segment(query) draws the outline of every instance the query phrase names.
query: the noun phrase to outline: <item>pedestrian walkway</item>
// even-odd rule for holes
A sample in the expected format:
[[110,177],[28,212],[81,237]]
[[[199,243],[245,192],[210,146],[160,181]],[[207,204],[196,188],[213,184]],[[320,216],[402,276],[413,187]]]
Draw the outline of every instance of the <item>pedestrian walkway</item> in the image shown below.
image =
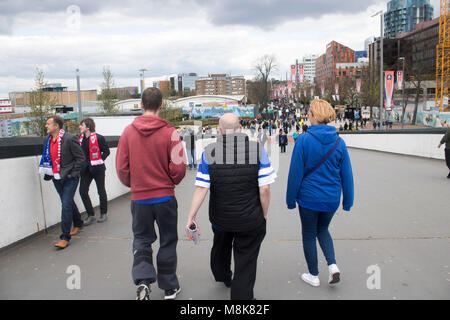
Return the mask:
[[[328,274],[323,255],[319,253],[321,287],[312,288],[300,280],[300,275],[307,270],[302,248],[298,210],[288,211],[285,204],[286,184],[292,149],[291,143],[286,154],[280,155],[280,166],[276,183],[272,185],[272,197],[267,227],[267,236],[261,248],[255,292],[255,298],[280,300],[309,299],[448,299],[450,295],[450,205],[448,199],[450,181],[446,179],[447,171],[444,161],[426,159],[355,149],[350,150],[355,180],[355,206],[350,214],[339,210],[330,229],[334,239],[338,266],[341,270],[341,283],[331,288],[327,283]],[[109,221],[89,226],[71,240],[71,246],[59,252],[52,246],[60,232],[59,227],[52,228],[48,235],[42,234],[0,253],[0,299],[135,299],[135,287],[131,281],[132,245],[130,194],[109,202]],[[202,234],[200,244],[196,246],[186,238],[184,228],[194,188],[195,171],[187,171],[186,177],[176,191],[179,207],[178,273],[182,290],[178,299],[229,299],[229,290],[223,284],[214,282],[209,267],[209,256],[212,243],[212,233],[208,219],[207,203],[199,210],[198,221]],[[79,266],[81,273],[81,289],[69,290],[66,283],[70,275],[66,271],[72,265]],[[366,273],[372,266],[379,267],[381,288],[370,290],[367,285],[368,279],[374,275]],[[154,285],[150,299],[163,299],[163,292]],[[155,242],[155,255],[158,246]]]

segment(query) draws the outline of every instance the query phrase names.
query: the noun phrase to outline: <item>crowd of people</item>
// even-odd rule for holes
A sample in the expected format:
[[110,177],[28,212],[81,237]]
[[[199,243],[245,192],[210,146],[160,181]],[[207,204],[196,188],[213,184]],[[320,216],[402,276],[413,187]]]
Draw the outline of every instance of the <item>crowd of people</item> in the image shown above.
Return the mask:
[[[143,92],[141,106],[145,112],[126,127],[119,141],[116,156],[116,171],[120,181],[131,190],[131,203],[133,242],[132,280],[137,287],[136,300],[150,300],[151,284],[156,283],[165,293],[165,299],[175,299],[182,290],[176,272],[178,234],[177,230],[178,210],[175,188],[185,177],[187,168],[196,169],[195,187],[185,228],[187,237],[193,241],[193,228],[201,235],[200,227],[196,219],[200,208],[209,192],[209,218],[214,236],[211,250],[210,267],[215,280],[230,288],[230,298],[238,300],[253,300],[258,256],[266,233],[271,197],[270,186],[278,178],[264,146],[269,136],[278,129],[278,141],[282,153],[286,153],[287,135],[292,131],[295,142],[287,180],[286,205],[289,210],[298,208],[302,226],[303,248],[308,270],[300,278],[313,287],[320,286],[316,242],[317,238],[326,258],[329,272],[328,284],[336,284],[341,280],[329,226],[341,203],[345,211],[350,211],[354,201],[353,173],[350,158],[345,143],[338,135],[335,127],[327,125],[336,120],[336,113],[329,103],[323,100],[315,100],[299,118],[293,106],[283,106],[275,119],[241,120],[230,112],[219,119],[217,140],[205,147],[198,163],[195,152],[196,141],[199,137],[192,128],[186,128],[182,135],[186,148],[184,150],[179,133],[165,120],[159,117],[162,106],[162,94],[158,88],[148,88]],[[96,132],[94,120],[87,118],[82,121],[80,127],[81,134],[78,139],[63,129],[63,118],[51,116],[46,125],[48,136],[39,168],[45,179],[53,182],[62,202],[60,240],[54,245],[60,249],[66,249],[73,235],[77,234],[83,227],[96,222],[105,222],[107,213],[107,197],[105,189],[105,160],[110,154],[105,138]],[[92,180],[95,180],[100,200],[100,218],[96,220],[88,192]],[[84,222],[73,199],[80,179],[80,194],[89,217]],[[439,147],[445,143],[447,164],[450,171],[450,130],[440,142]],[[160,245],[154,266],[152,244],[159,238]],[[242,129],[254,131],[258,139],[251,139]],[[234,271],[230,269],[234,256]]]

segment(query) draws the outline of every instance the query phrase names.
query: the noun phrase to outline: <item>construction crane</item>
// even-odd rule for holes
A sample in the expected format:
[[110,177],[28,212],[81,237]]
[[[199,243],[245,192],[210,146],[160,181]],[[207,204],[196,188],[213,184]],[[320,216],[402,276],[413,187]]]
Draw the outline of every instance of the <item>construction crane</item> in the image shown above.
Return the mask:
[[450,23],[450,0],[440,0],[439,41],[437,47],[436,77],[436,95],[435,99],[436,107],[440,107],[440,112],[449,111],[448,99],[449,95],[450,66],[450,29],[449,31]]

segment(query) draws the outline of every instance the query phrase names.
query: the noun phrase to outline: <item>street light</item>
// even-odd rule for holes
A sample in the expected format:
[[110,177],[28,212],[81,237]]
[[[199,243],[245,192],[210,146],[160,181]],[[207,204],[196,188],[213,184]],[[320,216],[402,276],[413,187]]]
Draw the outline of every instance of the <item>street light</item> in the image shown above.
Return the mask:
[[[402,110],[402,116],[401,120],[402,124],[402,130],[404,126],[404,114],[406,109],[405,94],[406,79],[405,74],[405,57],[400,57],[397,59],[402,60],[403,65],[402,70],[402,105],[403,103]],[[397,80],[398,82],[398,79]]]
[[77,77],[76,75],[77,83],[77,90],[78,108],[78,121],[80,124],[83,118],[82,111],[81,97],[80,88],[80,82],[79,69],[76,69],[76,71]]
[[383,21],[384,15],[383,11],[380,11],[371,16],[374,17],[380,14],[380,108],[379,112],[380,112],[379,116],[380,120],[380,129],[382,129],[383,125],[383,109],[384,105],[383,98],[383,86],[384,80],[383,82],[384,74],[384,59],[383,55],[384,55],[383,49],[384,51],[383,45],[384,41],[383,40]]
[[139,71],[141,72],[140,76],[141,76],[140,82],[141,94],[143,93],[144,87],[143,89],[145,76],[145,71],[149,71],[146,69],[140,69]]

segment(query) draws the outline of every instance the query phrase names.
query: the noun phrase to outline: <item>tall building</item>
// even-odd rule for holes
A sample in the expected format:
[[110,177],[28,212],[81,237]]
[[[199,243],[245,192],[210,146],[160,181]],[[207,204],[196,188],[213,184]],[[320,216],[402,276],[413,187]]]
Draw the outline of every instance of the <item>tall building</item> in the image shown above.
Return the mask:
[[326,83],[330,83],[334,82],[339,73],[336,68],[336,64],[341,63],[355,63],[355,51],[345,46],[334,41],[328,44],[326,49],[326,53],[322,55],[316,59],[316,84],[321,84],[323,80]]
[[433,20],[433,6],[431,5],[430,0],[390,0],[387,5],[387,11],[384,17],[385,27],[384,38],[393,38],[402,33],[414,31],[416,27],[416,25],[422,22]]
[[316,75],[316,60],[318,57],[318,55],[308,55],[304,57],[303,56],[303,60],[301,64],[303,64],[304,68],[304,79],[305,81],[309,81],[310,83],[314,83]]
[[195,81],[199,79],[199,78],[196,73],[190,73],[186,74],[185,73],[181,74],[178,74],[178,78],[177,81],[178,85],[176,86],[176,90],[179,92],[187,92],[194,91],[196,87],[195,86]]
[[196,93],[198,95],[246,95],[246,84],[244,76],[232,76],[225,74],[212,74],[207,77],[201,78],[195,81]]

